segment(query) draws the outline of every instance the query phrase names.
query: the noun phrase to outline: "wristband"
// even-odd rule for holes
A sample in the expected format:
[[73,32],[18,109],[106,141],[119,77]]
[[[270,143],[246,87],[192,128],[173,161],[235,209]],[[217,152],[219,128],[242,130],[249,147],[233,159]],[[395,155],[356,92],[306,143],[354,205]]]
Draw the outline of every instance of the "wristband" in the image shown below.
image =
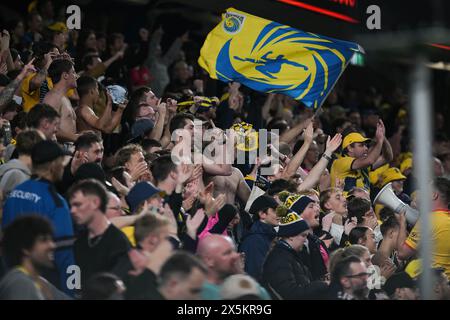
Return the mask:
[[324,158],[329,161],[333,160],[332,159],[332,158],[324,153],[322,156]]

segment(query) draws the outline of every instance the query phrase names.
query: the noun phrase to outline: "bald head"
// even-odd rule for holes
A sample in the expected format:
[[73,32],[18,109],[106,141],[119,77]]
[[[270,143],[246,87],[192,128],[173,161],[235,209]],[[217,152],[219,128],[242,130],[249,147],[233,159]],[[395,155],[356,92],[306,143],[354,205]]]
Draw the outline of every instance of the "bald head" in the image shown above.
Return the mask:
[[212,234],[200,240],[197,250],[197,254],[202,260],[208,268],[209,276],[208,275],[210,281],[214,281],[220,284],[227,276],[240,272],[239,268],[240,254],[236,252],[236,249],[232,239],[226,236],[216,234]]
[[197,249],[197,255],[201,257],[207,257],[213,255],[218,249],[231,246],[234,247],[233,241],[229,237],[217,234],[212,234],[200,240]]

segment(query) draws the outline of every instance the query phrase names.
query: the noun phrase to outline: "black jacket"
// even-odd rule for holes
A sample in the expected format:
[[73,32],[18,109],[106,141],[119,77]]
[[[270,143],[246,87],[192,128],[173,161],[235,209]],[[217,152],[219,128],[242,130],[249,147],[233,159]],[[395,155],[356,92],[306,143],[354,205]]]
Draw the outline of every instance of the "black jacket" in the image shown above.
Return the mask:
[[258,220],[252,226],[249,232],[244,235],[238,251],[245,253],[245,271],[251,276],[259,281],[261,278],[262,269],[264,261],[269,251],[271,244],[275,237],[276,233],[273,227]]
[[328,274],[327,268],[321,252],[321,248],[329,255],[328,249],[322,240],[320,240],[315,234],[309,234],[308,237],[308,249],[304,248],[299,254],[302,260],[306,265],[310,271],[312,275],[312,280],[322,280],[325,275]]
[[325,282],[317,281],[313,281],[311,273],[298,253],[293,250],[289,245],[281,239],[270,252],[264,264],[263,268],[262,283],[274,299],[320,299],[327,290],[327,286]]

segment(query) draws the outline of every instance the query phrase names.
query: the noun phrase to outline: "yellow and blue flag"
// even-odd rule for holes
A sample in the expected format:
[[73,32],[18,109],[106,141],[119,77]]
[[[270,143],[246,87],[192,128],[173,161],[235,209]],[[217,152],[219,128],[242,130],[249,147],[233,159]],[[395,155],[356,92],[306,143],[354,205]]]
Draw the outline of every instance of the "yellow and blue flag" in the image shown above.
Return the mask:
[[235,81],[255,90],[270,93],[282,93],[302,102],[308,107],[316,109],[320,107],[344,70],[355,52],[364,52],[358,44],[309,33],[237,10],[230,7],[222,17],[222,20],[208,35],[200,53],[199,63],[212,77],[226,82]]

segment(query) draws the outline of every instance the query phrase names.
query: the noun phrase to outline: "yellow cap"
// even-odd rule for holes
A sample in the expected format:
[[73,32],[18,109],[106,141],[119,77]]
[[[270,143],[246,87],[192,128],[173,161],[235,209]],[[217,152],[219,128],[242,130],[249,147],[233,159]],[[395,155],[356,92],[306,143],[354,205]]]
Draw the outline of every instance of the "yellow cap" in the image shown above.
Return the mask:
[[342,145],[342,148],[343,150],[353,143],[358,143],[370,141],[370,139],[369,138],[365,138],[364,136],[357,132],[352,132],[344,137]]
[[404,180],[407,178],[401,173],[400,169],[399,169],[395,167],[391,167],[383,172],[381,176],[382,180],[382,184],[383,186],[390,182],[400,180]]
[[378,185],[379,181],[380,183],[382,173],[389,168],[389,164],[386,164],[376,169],[369,172],[369,180],[371,185]]
[[67,32],[68,30],[68,29],[65,23],[61,22],[56,22],[46,27],[49,29],[53,31],[60,32]]
[[408,169],[412,168],[412,163],[413,159],[411,158],[407,158],[401,162],[400,167],[400,171],[403,173]]

